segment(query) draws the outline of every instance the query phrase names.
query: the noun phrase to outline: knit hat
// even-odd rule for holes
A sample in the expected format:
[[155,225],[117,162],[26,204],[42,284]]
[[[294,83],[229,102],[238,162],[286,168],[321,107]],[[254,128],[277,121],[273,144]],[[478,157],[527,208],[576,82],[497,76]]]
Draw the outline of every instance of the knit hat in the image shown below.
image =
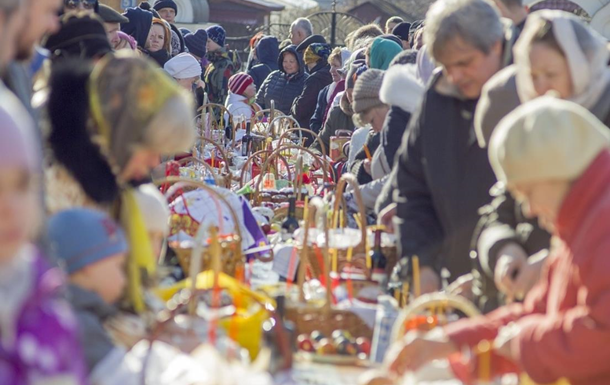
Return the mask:
[[99,10],[98,14],[102,20],[106,23],[128,23],[129,19],[122,15],[111,7],[104,4],[99,4]]
[[230,77],[228,84],[229,90],[234,94],[243,95],[248,86],[254,83],[253,78],[249,75],[245,73],[238,73]]
[[24,168],[28,170],[33,171],[40,168],[40,162],[35,145],[36,141],[34,131],[34,123],[26,109],[12,93],[0,85],[0,99],[2,102],[0,105],[0,166],[15,166]]
[[403,22],[398,24],[397,24],[392,31],[392,34],[400,38],[400,40],[409,41],[409,34],[411,25],[412,24],[407,22]]
[[359,75],[363,73],[367,68],[364,60],[357,60],[352,63],[348,72],[346,76],[346,82],[345,89],[353,89],[356,81]]
[[185,44],[190,52],[199,57],[205,57],[207,49],[206,47],[208,36],[206,30],[202,29],[198,29],[193,33],[187,34],[184,38]]
[[321,61],[327,62],[331,52],[330,46],[327,44],[317,43],[313,43],[305,50],[304,55],[304,60],[305,64],[317,63]]
[[162,9],[166,8],[170,8],[174,10],[176,14],[177,15],[178,15],[178,11],[177,4],[172,0],[160,0],[155,3],[155,4],[153,8],[157,11],[159,11]]
[[176,79],[186,79],[202,75],[202,71],[200,63],[191,55],[187,53],[182,53],[172,58],[164,64],[164,70],[172,77]]
[[590,112],[577,104],[548,96],[544,96],[522,105],[501,120],[491,137],[489,145],[489,159],[498,180],[510,184],[554,180],[572,181],[578,178],[601,152],[610,148],[610,135],[607,128]]
[[63,262],[68,274],[72,274],[88,266],[107,258],[128,251],[128,245],[124,233],[118,225],[106,214],[100,211],[83,208],[78,208],[61,212],[53,216],[49,221],[48,226],[49,240],[58,260]]
[[402,48],[402,41],[400,38],[393,34],[385,34],[380,36],[381,38],[392,41],[396,43]]
[[74,56],[84,58],[91,58],[104,55],[112,50],[109,42],[101,19],[94,14],[87,13],[83,14],[78,14],[70,13],[62,16],[60,28],[55,34],[49,36],[44,44],[44,48],[48,49],[55,57],[60,57]]
[[222,27],[218,25],[213,25],[215,26],[208,27],[206,30],[208,38],[217,44],[221,47],[224,48],[225,44],[226,32],[223,27]]
[[135,197],[140,209],[148,231],[151,232],[158,232],[164,234],[166,237],[169,233],[169,228],[170,210],[166,199],[154,185],[150,184],[145,184],[138,187],[135,191]]
[[383,81],[384,71],[376,69],[369,69],[359,76],[355,84],[353,94],[353,101],[352,106],[355,113],[358,114],[365,112],[372,108],[380,106],[384,104],[380,99],[380,91]]

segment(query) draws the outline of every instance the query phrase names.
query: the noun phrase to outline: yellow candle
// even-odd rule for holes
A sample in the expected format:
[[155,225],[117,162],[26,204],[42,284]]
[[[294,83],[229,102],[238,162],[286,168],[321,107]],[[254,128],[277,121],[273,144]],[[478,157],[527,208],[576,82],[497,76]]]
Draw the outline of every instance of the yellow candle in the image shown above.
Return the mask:
[[413,256],[412,259],[413,274],[414,294],[415,298],[418,298],[421,294],[420,272],[419,259],[417,256]]

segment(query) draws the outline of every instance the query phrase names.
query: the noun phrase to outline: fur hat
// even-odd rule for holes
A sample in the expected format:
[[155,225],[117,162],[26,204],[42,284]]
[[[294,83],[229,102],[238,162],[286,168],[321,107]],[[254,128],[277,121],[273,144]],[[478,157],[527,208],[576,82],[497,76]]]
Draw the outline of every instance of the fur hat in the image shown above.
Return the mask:
[[44,44],[44,48],[48,49],[54,57],[65,57],[72,56],[82,58],[92,58],[104,55],[112,50],[105,31],[102,21],[97,15],[89,13],[68,13],[62,17],[60,28],[55,34],[48,36]]
[[529,102],[517,108],[500,122],[491,137],[489,145],[489,160],[499,181],[509,184],[554,180],[572,181],[579,178],[600,153],[610,148],[610,135],[607,128],[590,112],[577,104],[549,96],[544,96]]

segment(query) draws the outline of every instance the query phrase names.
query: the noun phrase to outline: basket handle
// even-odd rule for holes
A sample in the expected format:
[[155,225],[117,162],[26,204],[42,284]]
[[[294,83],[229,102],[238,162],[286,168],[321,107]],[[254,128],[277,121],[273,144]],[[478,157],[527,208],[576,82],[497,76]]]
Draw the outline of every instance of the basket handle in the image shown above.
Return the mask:
[[[304,303],[304,292],[303,288],[305,281],[305,274],[307,267],[311,265],[309,258],[309,231],[311,223],[315,224],[317,215],[325,215],[324,201],[319,197],[314,197],[309,201],[308,214],[304,219],[304,236],[300,259],[301,259],[301,265],[299,272],[297,284],[299,291],[300,301]],[[328,229],[327,220],[323,220],[323,230],[325,234],[326,240],[325,246],[322,250],[323,260],[323,271],[326,288],[326,300],[323,308],[329,312],[332,302],[332,288],[330,278],[330,270]]]
[[[260,150],[250,155],[242,167],[240,175],[240,188],[244,186],[245,182],[244,181],[247,170],[252,162],[253,164],[256,157],[261,155],[268,154],[267,150]],[[292,174],[290,170],[289,163],[283,155],[279,154],[278,153],[277,157],[283,162],[286,167],[288,174],[288,178],[292,180]],[[265,170],[261,169],[261,173]]]
[[326,154],[326,148],[324,144],[321,140],[318,134],[313,131],[309,129],[297,127],[296,128],[292,128],[287,130],[283,132],[279,139],[278,147],[279,146],[281,146],[285,138],[287,140],[287,136],[292,133],[297,132],[298,132],[301,136],[303,132],[308,133],[312,135],[314,139],[314,143],[317,141],[320,145],[323,154]]
[[343,205],[343,194],[347,185],[351,186],[354,192],[360,215],[363,222],[361,228],[361,242],[366,247],[367,242],[366,217],[366,210],[362,196],[360,191],[358,182],[353,174],[348,173],[342,175],[337,184],[335,195],[335,199],[332,219],[333,227],[335,227],[338,222],[339,210],[341,205]]
[[[283,151],[294,149],[303,151],[307,153],[314,158],[318,158],[316,154],[311,150],[307,148],[301,146],[291,145],[287,145],[283,146],[278,146],[266,160],[261,169],[261,174],[264,170],[268,170],[270,159],[279,154]],[[258,198],[260,186],[263,177],[259,177],[256,183],[254,190],[253,202],[257,204],[259,203]],[[328,176],[326,170],[330,169],[330,165],[325,158],[322,161],[322,165],[327,167],[325,168],[323,167],[324,174],[323,172],[324,183],[328,183]]]

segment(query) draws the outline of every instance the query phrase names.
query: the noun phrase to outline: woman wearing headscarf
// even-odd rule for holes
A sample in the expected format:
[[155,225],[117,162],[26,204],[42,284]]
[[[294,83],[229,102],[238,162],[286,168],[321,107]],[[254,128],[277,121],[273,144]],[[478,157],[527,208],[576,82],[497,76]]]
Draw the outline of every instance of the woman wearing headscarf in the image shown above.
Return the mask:
[[142,52],[156,62],[159,66],[163,67],[167,61],[171,58],[171,54],[172,50],[171,45],[171,30],[169,27],[168,23],[161,19],[153,17],[151,29],[150,29],[147,42]]
[[341,71],[342,68],[352,54],[345,48],[336,47],[331,53],[328,58],[328,62],[330,66],[330,72],[333,82],[321,90],[318,96],[316,108],[313,115],[310,120],[310,124],[309,128],[316,133],[320,132],[326,120],[329,111],[337,94],[345,90],[345,73]]
[[[606,125],[610,124],[610,71],[607,66],[610,54],[606,46],[606,40],[576,17],[566,12],[545,10],[531,14],[528,18],[524,29],[514,48],[514,60],[515,64],[501,71],[488,82],[483,89],[475,114],[475,130],[480,145],[485,146],[498,122],[518,106],[550,92],[555,93],[558,97],[575,102],[586,108]],[[523,266],[518,270],[526,272],[528,267],[537,267],[539,272],[541,264],[536,258],[540,250],[549,248],[549,234],[541,228],[536,218],[527,218],[523,208],[503,185],[498,184],[492,189],[493,201],[486,207],[480,223],[485,224],[475,240],[478,257],[484,273],[475,285],[483,295],[479,303],[486,299],[485,309],[498,305],[498,290],[512,296],[526,293],[537,277],[527,280],[527,274],[514,276],[515,266]],[[518,229],[526,227],[534,229],[525,233]]]
[[[310,128],[310,120],[314,113],[317,105],[318,96],[321,90],[333,82],[330,72],[330,66],[328,62],[328,58],[330,54],[330,45],[321,43],[313,43],[304,51],[304,60],[308,70],[309,76],[305,82],[302,93],[295,99],[291,109],[292,116],[298,121],[301,128]],[[308,147],[313,142],[313,138],[304,134],[308,138],[306,144]]]
[[129,271],[130,275],[129,298],[132,306],[138,312],[144,310],[142,291],[142,270],[148,277],[153,278],[155,262],[144,223],[134,195],[134,186],[148,179],[153,168],[158,165],[161,156],[172,155],[190,149],[195,135],[192,123],[194,117],[191,97],[164,73],[146,60],[126,51],[121,51],[98,62],[92,69],[81,62],[68,62],[54,69],[51,79],[51,93],[48,110],[51,127],[49,141],[55,162],[47,171],[48,208],[52,212],[76,206],[93,206],[108,212],[119,221],[128,235],[130,246]]
[[281,51],[278,61],[279,70],[271,72],[258,91],[256,101],[263,109],[267,109],[271,108],[271,101],[274,101],[276,109],[286,115],[290,115],[291,108],[295,99],[302,93],[305,82],[309,75],[305,73],[305,66],[300,56],[296,51],[295,46],[289,46]]
[[257,43],[253,52],[256,52],[256,64],[251,67],[248,71],[248,74],[252,77],[258,90],[262,85],[262,84],[271,72],[278,70],[279,44],[278,39],[273,36],[263,36]]
[[402,52],[402,47],[394,41],[380,36],[374,39],[367,52],[366,58],[368,68],[374,69],[387,70],[395,56],[396,56]]

